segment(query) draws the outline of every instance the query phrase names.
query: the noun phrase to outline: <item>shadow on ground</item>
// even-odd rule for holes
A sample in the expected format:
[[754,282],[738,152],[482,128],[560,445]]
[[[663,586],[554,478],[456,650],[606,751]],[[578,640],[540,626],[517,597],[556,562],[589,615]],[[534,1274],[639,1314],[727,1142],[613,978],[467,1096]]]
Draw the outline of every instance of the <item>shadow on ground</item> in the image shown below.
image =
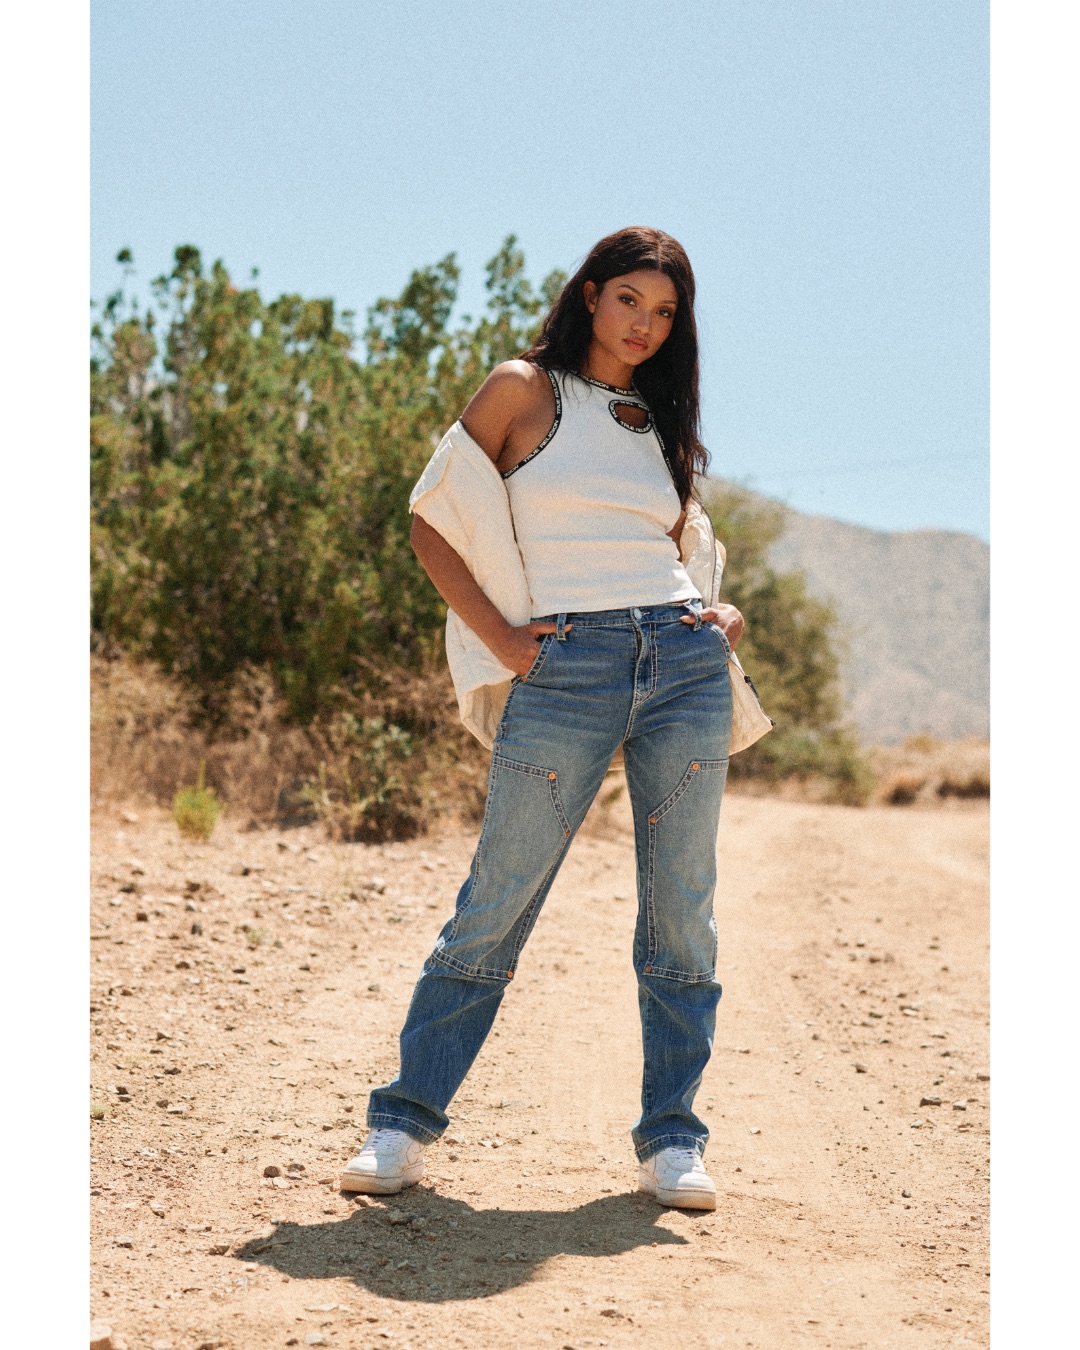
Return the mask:
[[603,1197],[569,1211],[529,1210],[474,1210],[469,1204],[417,1187],[403,1195],[372,1200],[341,1219],[313,1225],[280,1223],[272,1236],[248,1242],[234,1252],[236,1259],[259,1262],[297,1279],[346,1278],[382,1297],[428,1304],[491,1296],[527,1283],[546,1260],[561,1255],[612,1256],[644,1246],[685,1245],[685,1240],[657,1224],[665,1209],[631,1195]]

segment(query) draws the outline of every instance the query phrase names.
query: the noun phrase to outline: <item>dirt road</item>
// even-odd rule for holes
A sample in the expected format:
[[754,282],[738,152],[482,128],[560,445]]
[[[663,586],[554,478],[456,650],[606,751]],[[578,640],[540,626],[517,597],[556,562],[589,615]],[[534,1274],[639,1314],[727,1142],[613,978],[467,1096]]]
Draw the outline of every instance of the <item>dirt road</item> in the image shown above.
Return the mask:
[[577,840],[524,956],[491,1038],[453,1107],[450,1134],[429,1151],[429,1179],[399,1199],[356,1203],[336,1190],[341,1165],[362,1140],[367,1088],[393,1074],[397,1034],[418,969],[452,905],[475,835],[458,830],[400,846],[328,845],[317,830],[241,833],[224,824],[209,845],[185,844],[165,817],[98,821],[92,914],[92,1102],[107,1110],[92,1126],[93,1312],[128,1350],[279,1347],[703,1347],[935,1347],[988,1344],[987,810],[860,810],[727,796],[720,838],[720,1004],[716,1046],[698,1101],[714,1133],[705,1158],[720,1192],[715,1214],[680,1213],[639,1197],[628,1129],[638,1111],[640,1048],[630,950],[635,908],[632,848],[622,799]]

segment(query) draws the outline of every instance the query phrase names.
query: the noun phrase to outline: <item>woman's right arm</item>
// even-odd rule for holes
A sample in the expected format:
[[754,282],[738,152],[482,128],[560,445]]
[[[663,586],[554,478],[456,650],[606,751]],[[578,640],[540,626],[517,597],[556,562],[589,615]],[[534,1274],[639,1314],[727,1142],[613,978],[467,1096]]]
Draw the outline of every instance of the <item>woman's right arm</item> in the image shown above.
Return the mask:
[[[537,643],[542,636],[556,630],[553,623],[531,623],[518,627],[510,625],[476,582],[462,558],[438,532],[418,515],[414,515],[410,541],[416,556],[443,599],[505,666],[524,678],[535,659]],[[532,410],[536,396],[536,371],[523,362],[513,361],[498,366],[467,406],[461,420],[467,431],[496,465],[517,421]]]

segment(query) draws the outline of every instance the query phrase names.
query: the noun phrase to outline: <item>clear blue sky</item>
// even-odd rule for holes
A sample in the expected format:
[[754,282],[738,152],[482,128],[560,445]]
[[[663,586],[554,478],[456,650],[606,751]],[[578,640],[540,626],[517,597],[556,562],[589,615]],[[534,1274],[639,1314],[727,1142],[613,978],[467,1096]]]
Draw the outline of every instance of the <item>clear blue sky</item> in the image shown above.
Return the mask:
[[798,507],[882,529],[948,528],[988,535],[989,317],[988,280],[988,5],[985,0],[618,0],[553,0],[526,8],[477,0],[318,0],[169,0],[92,0],[92,292],[99,298],[117,285],[116,251],[132,247],[141,283],[168,268],[175,244],[191,242],[244,278],[257,265],[264,291],[327,295],[362,313],[377,296],[399,292],[411,269],[456,250],[464,272],[460,307],[475,313],[482,303],[482,266],[508,232],[517,232],[536,280],[556,265],[569,270],[600,235],[627,224],[656,224],[684,242],[698,277],[705,429],[715,471]]

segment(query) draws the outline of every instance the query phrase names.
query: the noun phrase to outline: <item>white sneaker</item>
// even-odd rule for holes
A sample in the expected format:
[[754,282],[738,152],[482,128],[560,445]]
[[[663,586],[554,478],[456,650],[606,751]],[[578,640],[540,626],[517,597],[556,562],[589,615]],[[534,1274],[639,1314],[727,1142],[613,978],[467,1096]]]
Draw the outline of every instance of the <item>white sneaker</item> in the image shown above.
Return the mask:
[[394,1194],[419,1182],[424,1174],[423,1145],[405,1132],[395,1129],[375,1129],[370,1132],[359,1154],[347,1163],[340,1182],[342,1190],[375,1194]]
[[716,1187],[696,1150],[686,1147],[668,1147],[660,1151],[639,1166],[638,1190],[652,1195],[661,1203],[669,1206],[708,1210],[716,1209]]

